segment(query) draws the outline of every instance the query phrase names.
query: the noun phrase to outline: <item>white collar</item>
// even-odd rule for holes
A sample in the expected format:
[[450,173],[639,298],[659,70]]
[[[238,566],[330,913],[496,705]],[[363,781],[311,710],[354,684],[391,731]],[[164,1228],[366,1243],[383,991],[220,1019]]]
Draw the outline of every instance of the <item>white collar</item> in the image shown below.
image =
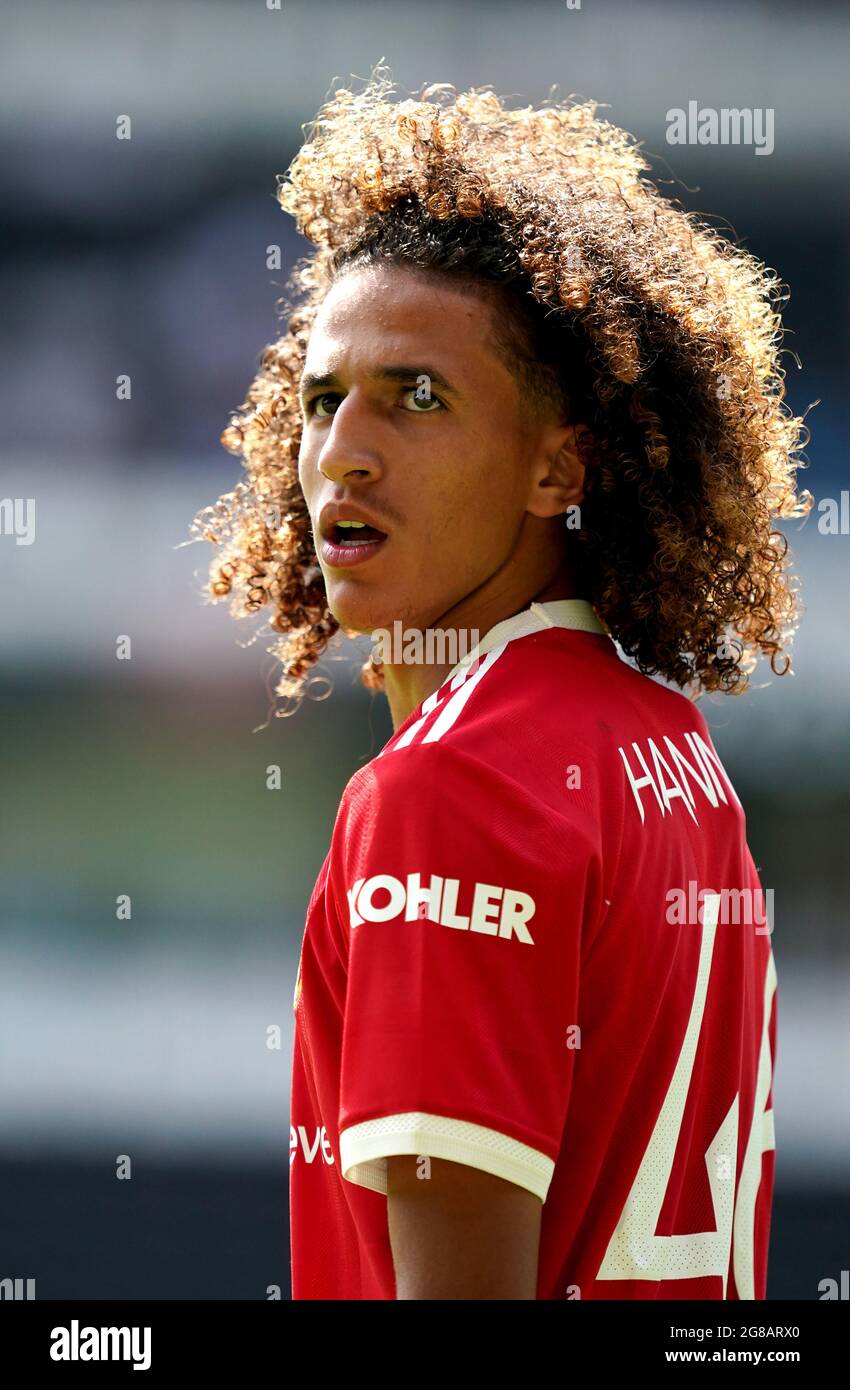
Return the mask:
[[557,627],[566,628],[610,636],[608,630],[601,621],[589,601],[584,599],[566,599],[539,603],[533,601],[528,608],[492,626],[473,648],[456,665],[444,679],[443,684],[448,681],[493,647],[546,628]]

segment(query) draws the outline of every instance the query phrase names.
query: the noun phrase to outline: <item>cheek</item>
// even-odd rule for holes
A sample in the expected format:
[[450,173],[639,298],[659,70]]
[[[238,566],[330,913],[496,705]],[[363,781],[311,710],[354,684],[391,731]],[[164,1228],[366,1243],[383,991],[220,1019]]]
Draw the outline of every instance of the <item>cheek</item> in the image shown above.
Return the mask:
[[474,587],[504,563],[511,550],[514,532],[506,517],[498,515],[489,504],[487,498],[479,494],[474,497],[448,498],[446,507],[437,515],[429,518],[428,524],[420,532],[423,558],[439,559],[435,571],[444,578]]
[[309,496],[310,483],[313,472],[308,465],[308,456],[303,442],[299,450],[297,465],[297,476],[300,487],[305,497]]
[[488,466],[479,471],[478,476],[455,481],[445,497],[435,532],[437,540],[455,551],[462,546],[477,554],[498,554],[509,544],[515,532],[515,514],[516,500],[508,491],[509,480],[500,476],[497,468]]

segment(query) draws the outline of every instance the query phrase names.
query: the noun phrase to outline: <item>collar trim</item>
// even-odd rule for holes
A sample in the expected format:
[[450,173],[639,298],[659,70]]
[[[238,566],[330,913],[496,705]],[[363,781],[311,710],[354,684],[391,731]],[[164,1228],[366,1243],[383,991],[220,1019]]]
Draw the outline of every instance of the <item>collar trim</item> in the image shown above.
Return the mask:
[[528,608],[498,623],[487,631],[472,650],[463,657],[444,679],[443,685],[465,670],[476,660],[494,647],[546,628],[559,627],[599,634],[610,637],[609,631],[599,618],[591,603],[585,599],[565,599],[540,603],[532,602]]

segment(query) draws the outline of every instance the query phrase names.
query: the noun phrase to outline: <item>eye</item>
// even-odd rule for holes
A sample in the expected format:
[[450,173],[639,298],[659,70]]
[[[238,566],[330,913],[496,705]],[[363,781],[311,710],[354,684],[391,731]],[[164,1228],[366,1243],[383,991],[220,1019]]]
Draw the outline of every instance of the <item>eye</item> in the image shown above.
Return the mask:
[[[423,394],[423,389],[418,385],[402,389],[402,399],[409,397],[413,403],[410,413],[433,413],[434,409],[445,409],[442,399],[430,391],[427,396]],[[313,397],[307,400],[304,408],[306,416],[320,418],[331,418],[340,400],[340,393],[328,392]],[[329,405],[335,408],[329,409]]]
[[326,393],[313,397],[307,403],[306,411],[308,415],[315,415],[319,418],[329,418],[329,415],[319,408],[322,404],[331,401],[338,401],[338,397],[336,393]]
[[435,405],[439,408],[443,408],[443,401],[432,392],[427,395],[417,386],[403,389],[402,397],[411,397],[415,404],[411,413],[432,413],[431,407]]

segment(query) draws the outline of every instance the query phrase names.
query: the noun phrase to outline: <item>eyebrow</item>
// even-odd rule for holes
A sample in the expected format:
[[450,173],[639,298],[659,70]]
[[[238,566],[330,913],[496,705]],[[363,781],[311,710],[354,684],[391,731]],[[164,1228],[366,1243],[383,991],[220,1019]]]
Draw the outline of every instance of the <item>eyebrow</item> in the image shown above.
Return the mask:
[[[423,374],[428,377],[430,384],[452,395],[457,395],[454,387],[435,369],[424,364],[410,365],[401,364],[395,365],[378,365],[369,375],[371,379],[387,381],[414,381]],[[340,383],[337,375],[333,372],[317,374],[306,371],[302,376],[299,391],[300,399],[304,400],[308,393],[319,388],[338,387]]]

